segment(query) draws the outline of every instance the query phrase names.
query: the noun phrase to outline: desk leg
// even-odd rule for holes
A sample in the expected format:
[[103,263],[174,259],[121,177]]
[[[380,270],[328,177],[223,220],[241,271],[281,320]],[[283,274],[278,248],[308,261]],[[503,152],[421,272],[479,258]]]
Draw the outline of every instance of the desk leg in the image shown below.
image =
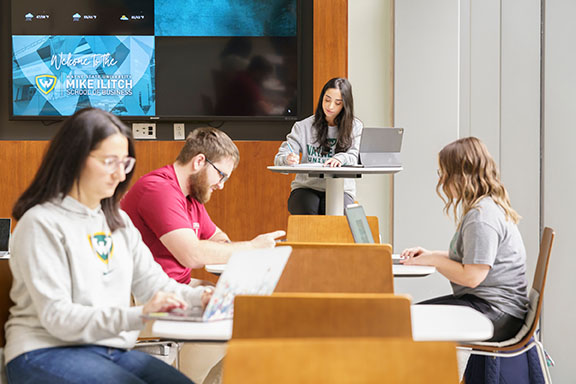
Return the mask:
[[326,215],[344,215],[344,178],[338,178],[326,177]]

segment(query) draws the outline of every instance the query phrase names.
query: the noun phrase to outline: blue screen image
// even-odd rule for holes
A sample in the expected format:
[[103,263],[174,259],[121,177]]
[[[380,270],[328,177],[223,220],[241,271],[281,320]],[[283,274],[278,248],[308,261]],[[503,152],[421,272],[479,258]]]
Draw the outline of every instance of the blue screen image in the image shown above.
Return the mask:
[[68,116],[85,107],[97,107],[120,116],[155,116],[155,43],[154,36],[78,36],[18,35],[12,37],[13,57],[13,115],[18,116]]
[[286,36],[296,36],[297,30],[297,0],[291,0],[198,0],[156,0],[154,4],[155,24],[155,36],[225,36],[229,37],[240,36],[273,36],[277,37]]

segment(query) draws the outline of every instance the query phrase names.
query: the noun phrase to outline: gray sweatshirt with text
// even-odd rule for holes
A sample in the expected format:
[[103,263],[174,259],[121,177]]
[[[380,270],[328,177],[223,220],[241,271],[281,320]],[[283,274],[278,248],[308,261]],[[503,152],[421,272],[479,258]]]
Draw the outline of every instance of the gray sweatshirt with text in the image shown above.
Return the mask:
[[[296,154],[302,154],[300,163],[323,163],[329,159],[334,158],[340,161],[342,165],[354,165],[358,163],[359,144],[363,126],[359,119],[354,119],[353,128],[353,137],[352,146],[345,152],[335,153],[338,133],[338,129],[335,125],[328,128],[328,136],[331,146],[330,152],[326,155],[322,155],[322,149],[316,138],[312,125],[314,121],[314,115],[303,120],[295,123],[291,131],[286,137],[286,141],[282,143],[274,160],[274,165],[279,166],[283,166],[287,165],[286,160],[287,156],[291,153],[290,146]],[[326,183],[324,178],[310,177],[306,174],[297,174],[291,185],[291,189],[306,188],[324,192],[326,188]],[[344,191],[355,198],[356,188],[355,180],[347,177],[344,181]]]

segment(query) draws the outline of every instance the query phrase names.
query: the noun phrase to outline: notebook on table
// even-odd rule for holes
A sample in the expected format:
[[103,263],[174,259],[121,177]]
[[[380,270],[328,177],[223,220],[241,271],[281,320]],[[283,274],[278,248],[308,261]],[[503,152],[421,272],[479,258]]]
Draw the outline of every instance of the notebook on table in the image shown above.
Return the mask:
[[0,257],[4,257],[9,255],[9,248],[11,229],[11,218],[0,218]]
[[152,320],[189,321],[202,322],[229,319],[233,319],[233,304],[235,296],[239,294],[260,295],[268,295],[272,294],[277,284],[292,250],[292,247],[275,247],[277,248],[251,250],[235,252],[230,258],[223,273],[220,277],[210,300],[205,309],[200,306],[191,307],[184,310],[179,309],[168,312],[159,312],[143,315],[143,318]]
[[[345,212],[349,226],[353,236],[355,243],[374,243],[374,239],[363,208],[360,204],[351,204],[346,207]],[[393,264],[400,264],[401,257],[397,254],[393,254],[392,257]]]

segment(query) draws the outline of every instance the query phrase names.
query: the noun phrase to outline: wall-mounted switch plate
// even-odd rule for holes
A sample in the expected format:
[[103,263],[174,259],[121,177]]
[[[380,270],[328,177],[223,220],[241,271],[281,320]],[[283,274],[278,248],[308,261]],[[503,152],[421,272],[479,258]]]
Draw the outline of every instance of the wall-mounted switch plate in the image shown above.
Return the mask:
[[173,128],[174,126],[174,140],[185,140],[185,124],[183,123],[174,123]]
[[132,126],[133,135],[135,139],[156,139],[156,123],[133,123]]

